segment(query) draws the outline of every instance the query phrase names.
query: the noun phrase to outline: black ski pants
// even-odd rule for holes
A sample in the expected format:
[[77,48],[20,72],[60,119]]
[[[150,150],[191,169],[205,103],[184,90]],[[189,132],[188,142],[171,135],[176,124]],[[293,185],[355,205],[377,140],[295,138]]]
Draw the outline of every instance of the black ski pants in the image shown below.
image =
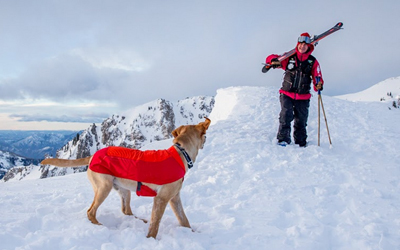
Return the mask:
[[306,145],[307,133],[306,129],[309,111],[310,100],[295,100],[283,94],[280,94],[281,111],[279,118],[279,128],[277,136],[278,141],[284,141],[291,144],[291,123],[294,119],[293,134],[295,144],[302,146]]

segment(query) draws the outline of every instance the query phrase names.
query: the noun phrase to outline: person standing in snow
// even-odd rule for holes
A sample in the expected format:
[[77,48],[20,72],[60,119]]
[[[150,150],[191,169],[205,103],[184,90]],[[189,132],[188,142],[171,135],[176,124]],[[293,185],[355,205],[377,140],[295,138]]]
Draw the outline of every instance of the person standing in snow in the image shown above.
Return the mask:
[[[274,54],[270,55],[266,58],[266,63],[272,65],[273,68],[281,68],[285,71],[282,86],[279,91],[280,95],[281,111],[279,117],[279,127],[277,135],[278,144],[284,146],[291,143],[291,122],[294,120],[293,132],[294,142],[301,147],[306,147],[307,143],[307,133],[306,129],[308,117],[311,94],[310,95],[311,83],[313,82],[314,91],[322,90],[323,80],[319,63],[314,56],[311,55],[315,47],[311,43],[311,39],[309,33],[302,33],[298,39],[296,49],[296,53],[292,56],[280,62],[278,59],[279,55]],[[316,77],[319,77],[320,80],[317,85]]]

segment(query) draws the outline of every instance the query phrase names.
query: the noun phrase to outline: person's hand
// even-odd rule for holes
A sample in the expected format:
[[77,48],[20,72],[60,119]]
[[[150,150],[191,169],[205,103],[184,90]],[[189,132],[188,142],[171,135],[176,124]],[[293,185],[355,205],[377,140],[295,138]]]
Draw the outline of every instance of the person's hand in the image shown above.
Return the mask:
[[275,58],[271,60],[271,67],[275,69],[276,68],[282,67],[281,66],[281,65],[280,61],[276,58]]
[[316,90],[322,91],[323,89],[323,85],[321,83],[317,83],[319,84],[315,85]]

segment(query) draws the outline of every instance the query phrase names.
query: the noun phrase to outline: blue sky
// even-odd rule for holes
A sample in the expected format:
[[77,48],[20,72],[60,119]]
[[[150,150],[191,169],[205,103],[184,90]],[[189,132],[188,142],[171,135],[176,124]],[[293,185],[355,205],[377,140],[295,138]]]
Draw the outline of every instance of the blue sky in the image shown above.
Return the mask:
[[46,129],[84,129],[93,122],[97,123],[113,114],[120,114],[129,108],[160,98],[172,101],[199,95],[215,95],[217,89],[232,86],[276,86],[277,92],[281,84],[282,70],[272,70],[266,74],[261,73],[261,64],[270,53],[280,54],[293,48],[299,35],[304,32],[319,34],[339,22],[344,22],[344,29],[321,41],[312,54],[319,60],[326,85],[323,94],[333,96],[361,91],[387,78],[399,76],[398,61],[400,54],[398,47],[400,17],[397,12],[400,8],[400,1],[260,1],[210,1],[166,1],[158,0],[150,1],[127,0],[93,1],[66,0],[10,1],[0,0],[0,129],[21,129],[25,130]]

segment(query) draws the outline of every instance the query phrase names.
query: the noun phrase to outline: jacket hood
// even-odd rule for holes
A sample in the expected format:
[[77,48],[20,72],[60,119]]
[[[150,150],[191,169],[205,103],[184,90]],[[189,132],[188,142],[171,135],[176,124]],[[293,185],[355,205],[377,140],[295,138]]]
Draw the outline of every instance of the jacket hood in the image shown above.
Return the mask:
[[[306,60],[309,56],[310,55],[311,55],[314,50],[314,45],[312,44],[308,44],[308,49],[306,53],[300,53],[298,50],[299,41],[298,43],[297,41],[296,47],[296,51],[297,57],[298,57],[300,61],[302,61]],[[307,33],[303,33],[299,36],[307,36],[311,38],[309,34]]]

